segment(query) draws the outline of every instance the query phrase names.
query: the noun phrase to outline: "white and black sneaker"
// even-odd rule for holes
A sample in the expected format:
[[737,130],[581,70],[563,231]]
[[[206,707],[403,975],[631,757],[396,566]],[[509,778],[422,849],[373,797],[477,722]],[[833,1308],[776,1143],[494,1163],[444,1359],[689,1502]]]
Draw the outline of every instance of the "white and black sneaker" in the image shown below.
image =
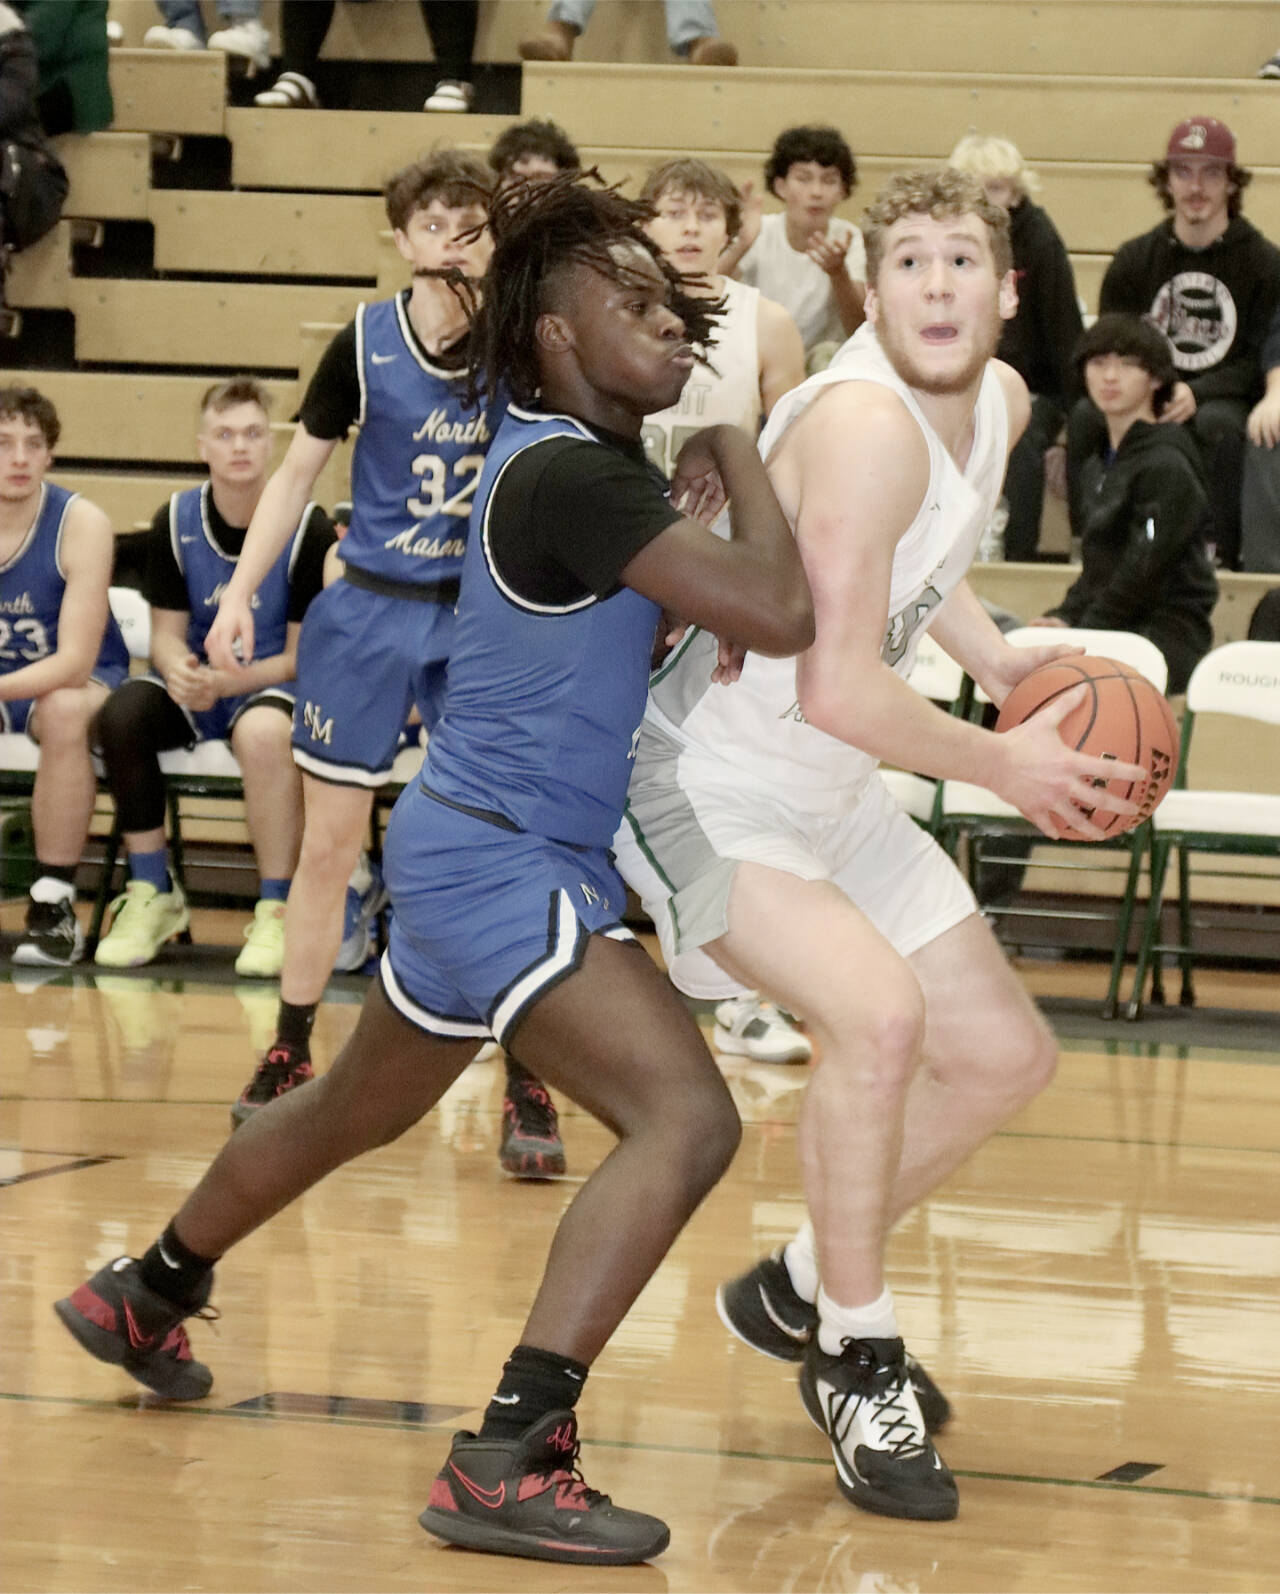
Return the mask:
[[20,965],[50,967],[65,967],[82,960],[84,949],[83,934],[75,915],[72,896],[64,895],[53,901],[29,899],[23,938],[13,953],[13,962]]
[[880,1515],[917,1520],[951,1520],[958,1512],[958,1492],[952,1475],[931,1444],[911,1382],[902,1340],[845,1340],[838,1356],[824,1353],[815,1334],[805,1351],[799,1381],[802,1400],[810,1419],[829,1436],[840,1490],[854,1505]]
[[1278,51],[1263,64],[1257,72],[1258,78],[1274,80],[1280,79],[1280,51]]
[[[716,1297],[717,1312],[724,1324],[734,1335],[755,1350],[776,1360],[800,1362],[817,1329],[818,1310],[795,1291],[779,1250],[738,1277],[719,1286]],[[948,1399],[916,1358],[906,1351],[904,1363],[928,1433],[937,1433],[953,1415]]]
[[719,1052],[730,1055],[745,1056],[757,1062],[786,1063],[805,1063],[812,1057],[812,1045],[791,1016],[756,993],[742,997],[724,1000],[715,1007],[713,1042]]
[[744,1274],[719,1286],[716,1296],[717,1311],[724,1325],[738,1338],[762,1354],[780,1360],[799,1362],[816,1331],[818,1320],[816,1307],[802,1298],[793,1287],[780,1251],[762,1259]]

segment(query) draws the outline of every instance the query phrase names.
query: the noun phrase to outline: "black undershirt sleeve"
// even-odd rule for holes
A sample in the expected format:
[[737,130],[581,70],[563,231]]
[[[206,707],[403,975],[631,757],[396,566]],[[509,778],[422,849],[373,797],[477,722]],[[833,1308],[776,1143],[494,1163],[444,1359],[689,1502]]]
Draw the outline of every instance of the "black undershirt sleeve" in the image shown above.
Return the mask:
[[290,586],[288,617],[290,623],[301,623],[311,601],[322,589],[324,581],[324,563],[327,552],[336,540],[334,528],[327,514],[318,506],[313,506],[305,527],[302,541],[294,564]]
[[604,599],[618,589],[620,573],[637,553],[682,516],[670,505],[662,476],[645,461],[637,443],[635,453],[611,445],[565,437],[531,446],[512,461],[496,490],[489,513],[490,543],[498,569],[509,586],[530,601],[548,604],[568,604],[589,595]]
[[189,610],[190,600],[185,581],[173,553],[170,537],[170,508],[167,500],[154,514],[147,539],[143,594],[152,607],[180,612]]
[[359,418],[361,405],[355,323],[353,320],[333,338],[315,370],[299,409],[298,418],[311,436],[324,441],[343,439]]

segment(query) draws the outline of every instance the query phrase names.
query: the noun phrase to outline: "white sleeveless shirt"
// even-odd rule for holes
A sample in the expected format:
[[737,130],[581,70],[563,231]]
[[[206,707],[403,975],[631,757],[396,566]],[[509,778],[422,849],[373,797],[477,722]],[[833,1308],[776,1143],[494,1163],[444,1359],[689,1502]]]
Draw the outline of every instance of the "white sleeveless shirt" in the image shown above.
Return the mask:
[[[739,682],[727,687],[711,683],[717,639],[700,629],[688,635],[652,679],[646,720],[691,755],[688,778],[729,778],[763,785],[806,812],[827,813],[854,801],[873,775],[876,758],[809,725],[800,713],[794,660],[748,654]],[[880,656],[901,676],[909,675],[919,640],[939,606],[964,577],[1002,485],[1008,454],[1008,405],[998,378],[990,364],[984,374],[976,403],[974,440],[964,471],[959,468],[925,418],[910,389],[885,357],[873,328],[864,326],[842,347],[832,364],[778,401],[758,444],[766,461],[785,431],[821,392],[841,381],[871,381],[898,394],[920,427],[929,451],[930,477],[919,511],[898,543],[893,560],[888,618]],[[686,778],[686,758],[681,755],[681,779]]]
[[680,450],[687,438],[708,425],[728,423],[740,426],[753,439],[757,436],[761,411],[758,336],[759,289],[725,278],[726,310],[717,322],[716,343],[706,351],[712,368],[696,364],[677,403],[646,418],[641,433],[649,459],[669,478]]

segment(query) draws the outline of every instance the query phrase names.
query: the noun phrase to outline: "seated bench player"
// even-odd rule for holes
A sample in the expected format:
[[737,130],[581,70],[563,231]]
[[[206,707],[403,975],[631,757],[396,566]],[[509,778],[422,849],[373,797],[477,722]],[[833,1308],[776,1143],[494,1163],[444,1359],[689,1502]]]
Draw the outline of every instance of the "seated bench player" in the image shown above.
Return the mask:
[[258,590],[255,612],[259,647],[253,662],[233,675],[211,665],[204,644],[223,590],[236,567],[252,515],[268,479],[271,449],[268,392],[252,378],[240,377],[211,386],[202,399],[197,451],[210,470],[208,482],[175,494],[154,516],[148,547],[145,593],[151,606],[151,674],[126,681],[101,707],[95,732],[127,848],[130,876],[109,930],[97,947],[96,962],[111,968],[149,964],[163,945],[187,929],[190,916],[183,889],[170,875],[165,832],[165,792],[159,753],[222,737],[229,741],[243,775],[247,825],[258,868],[260,896],[235,966],[240,976],[277,977],[284,957],[284,906],[298,854],[301,828],[301,789],[290,746],[298,637],[304,612],[321,585],[333,528],[324,512],[309,502],[302,506],[291,535]]
[[30,891],[24,935],[13,955],[17,964],[69,965],[83,956],[83,935],[74,912],[75,875],[87,835],[97,789],[87,740],[90,722],[110,690],[128,674],[128,652],[107,603],[113,556],[113,531],[103,510],[46,478],[62,428],[54,404],[33,387],[0,386],[0,729],[27,734],[41,746],[31,806],[38,869]]

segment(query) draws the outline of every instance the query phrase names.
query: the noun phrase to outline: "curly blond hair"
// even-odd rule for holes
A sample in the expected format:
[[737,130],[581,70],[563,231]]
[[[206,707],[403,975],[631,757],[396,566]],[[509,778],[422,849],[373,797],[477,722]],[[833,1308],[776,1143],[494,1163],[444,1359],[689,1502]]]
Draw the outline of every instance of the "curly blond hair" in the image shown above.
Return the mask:
[[976,179],[947,166],[897,173],[890,177],[862,217],[861,228],[865,246],[868,284],[874,286],[883,256],[886,232],[897,222],[909,216],[924,215],[936,220],[975,214],[987,227],[997,277],[1003,277],[1013,266],[1007,212],[987,200],[983,187]]

